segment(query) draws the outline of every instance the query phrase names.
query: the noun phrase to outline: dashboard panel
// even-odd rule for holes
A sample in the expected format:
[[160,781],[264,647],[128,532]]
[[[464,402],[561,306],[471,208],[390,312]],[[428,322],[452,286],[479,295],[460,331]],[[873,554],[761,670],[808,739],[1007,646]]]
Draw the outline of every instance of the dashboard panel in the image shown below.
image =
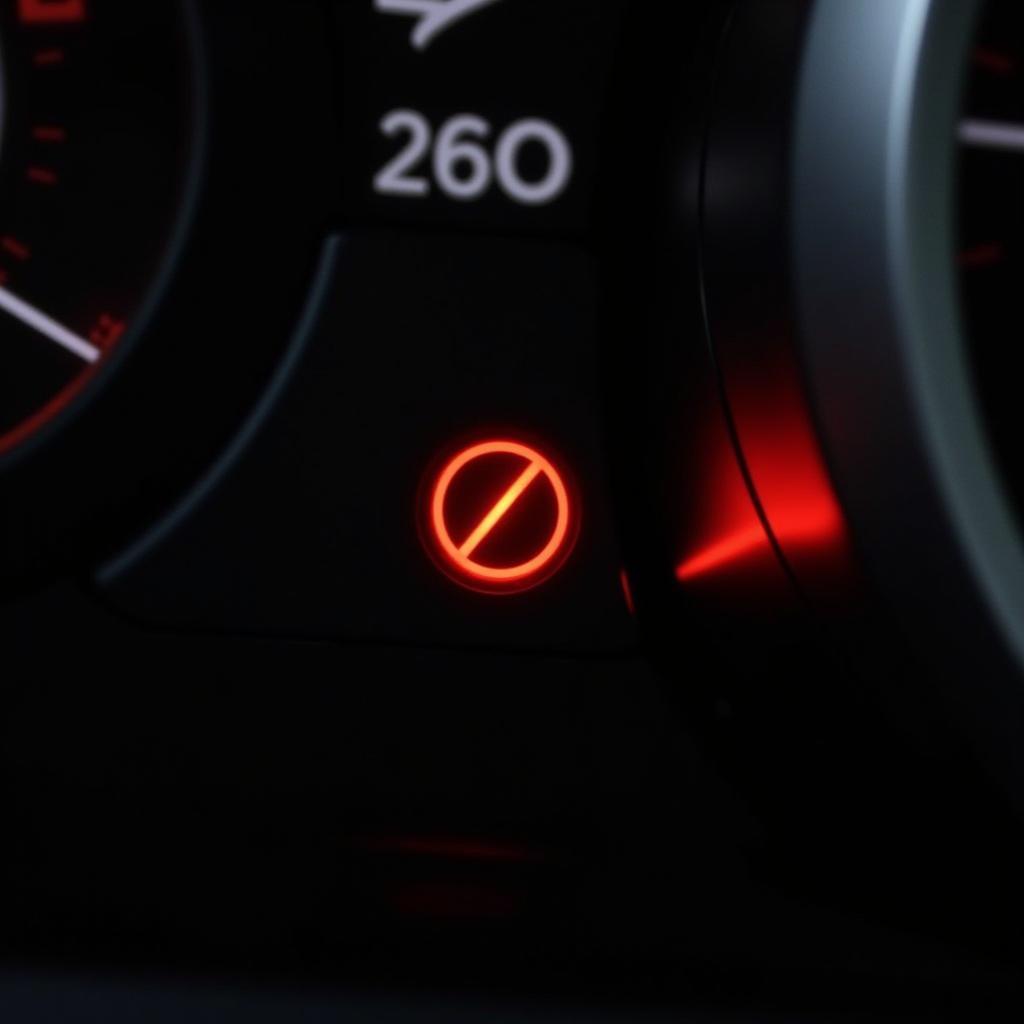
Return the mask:
[[1014,374],[1024,138],[1021,17],[1013,0],[702,0],[682,6],[572,0],[150,0],[3,0],[0,16],[0,776],[7,829],[0,855],[0,1007],[12,1021],[85,1013],[261,1019],[662,1019],[863,1013],[869,1020],[1009,1006],[1018,996],[1024,787],[1024,578]]

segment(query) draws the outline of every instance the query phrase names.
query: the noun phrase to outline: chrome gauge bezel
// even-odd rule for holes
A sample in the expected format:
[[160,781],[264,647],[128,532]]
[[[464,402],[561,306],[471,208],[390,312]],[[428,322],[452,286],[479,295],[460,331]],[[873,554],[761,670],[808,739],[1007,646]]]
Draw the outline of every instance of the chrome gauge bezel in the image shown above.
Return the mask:
[[955,698],[983,730],[985,746],[1024,780],[1015,751],[1022,715],[1024,652],[1024,544],[991,450],[973,383],[957,278],[957,137],[972,38],[983,0],[818,0],[810,24],[798,98],[792,204],[797,296],[808,388],[831,471],[872,575],[890,605],[940,673],[961,679]]

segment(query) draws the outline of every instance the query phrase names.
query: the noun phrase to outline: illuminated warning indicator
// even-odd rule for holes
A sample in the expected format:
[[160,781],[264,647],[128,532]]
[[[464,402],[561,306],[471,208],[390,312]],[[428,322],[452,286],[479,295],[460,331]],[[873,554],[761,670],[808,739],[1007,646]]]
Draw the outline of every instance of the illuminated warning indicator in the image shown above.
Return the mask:
[[473,589],[494,593],[520,592],[542,583],[561,567],[575,543],[578,519],[565,479],[550,459],[534,448],[515,441],[496,440],[473,445],[448,460],[433,480],[427,503],[427,531],[429,546],[441,568],[454,580]]

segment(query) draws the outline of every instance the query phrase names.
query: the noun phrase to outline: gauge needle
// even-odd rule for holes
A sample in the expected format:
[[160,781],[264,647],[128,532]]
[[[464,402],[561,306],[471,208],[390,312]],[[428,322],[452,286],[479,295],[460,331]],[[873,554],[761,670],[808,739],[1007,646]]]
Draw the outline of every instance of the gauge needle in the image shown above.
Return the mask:
[[100,349],[3,287],[0,287],[0,308],[32,329],[90,364],[96,363],[103,354]]
[[959,132],[960,141],[965,145],[982,148],[1018,152],[1024,153],[1024,125],[990,121],[969,119],[961,122]]

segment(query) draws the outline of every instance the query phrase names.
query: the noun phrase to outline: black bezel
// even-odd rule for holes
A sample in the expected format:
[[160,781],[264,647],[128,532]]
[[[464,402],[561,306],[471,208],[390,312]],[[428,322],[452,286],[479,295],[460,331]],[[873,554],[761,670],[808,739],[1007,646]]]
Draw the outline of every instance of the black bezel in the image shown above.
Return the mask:
[[[200,7],[186,0],[195,54],[195,141],[188,199],[166,263],[135,330],[110,365],[67,410],[29,442],[0,459],[0,593],[11,593],[60,573],[82,571],[113,551],[162,511],[214,456],[255,398],[287,342],[332,216],[333,117],[326,14],[315,0],[292,3],[286,13],[237,1]],[[193,351],[205,345],[192,359],[181,356],[191,334]]]

